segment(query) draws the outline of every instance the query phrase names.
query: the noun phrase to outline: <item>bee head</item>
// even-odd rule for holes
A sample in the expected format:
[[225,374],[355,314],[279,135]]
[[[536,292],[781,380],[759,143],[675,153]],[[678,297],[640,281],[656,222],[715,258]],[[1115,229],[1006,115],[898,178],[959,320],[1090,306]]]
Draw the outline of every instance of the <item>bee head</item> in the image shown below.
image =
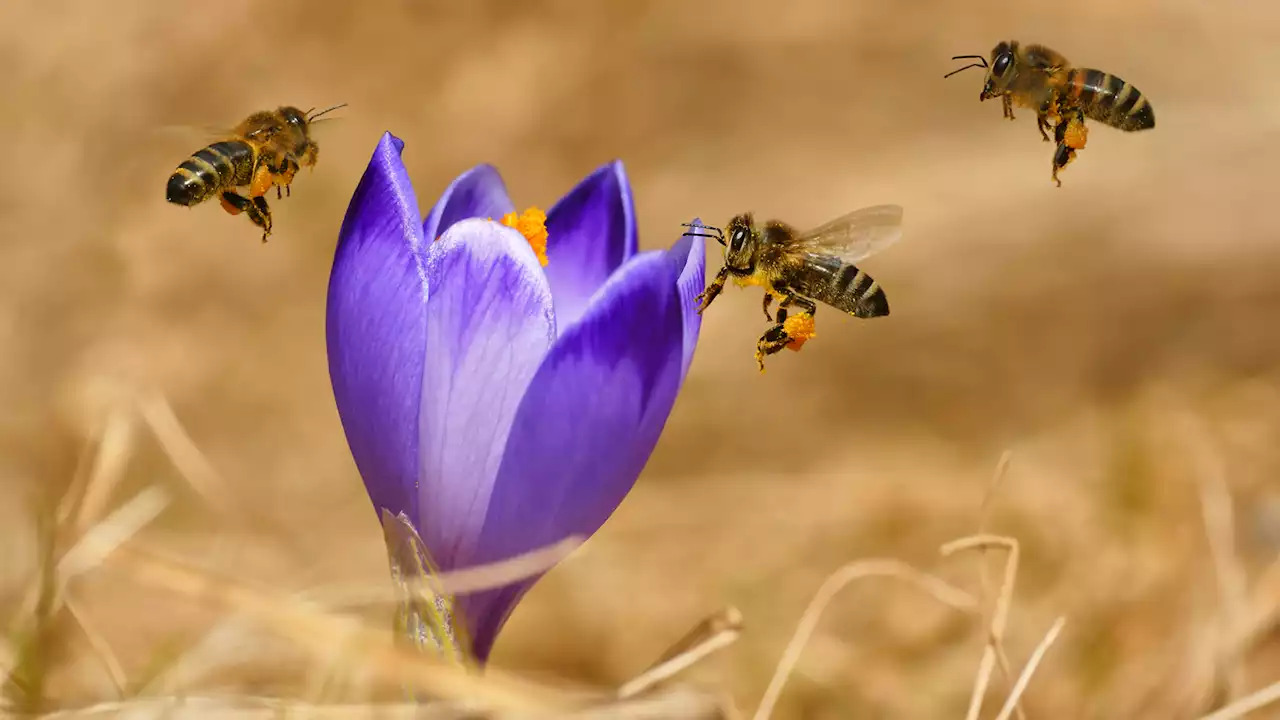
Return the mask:
[[306,113],[298,108],[289,106],[279,108],[279,114],[285,121],[289,127],[305,134],[307,132],[308,120]]
[[1017,73],[1012,70],[1018,43],[1001,41],[991,52],[990,62],[982,55],[969,55],[953,56],[952,60],[969,59],[976,61],[944,75],[944,78],[970,68],[982,68],[987,70],[983,89],[980,95],[980,101],[1000,96]]
[[726,266],[733,270],[749,272],[753,266],[752,257],[752,249],[754,245],[751,241],[753,232],[751,214],[744,214],[733,217],[725,228],[686,223],[682,225],[692,229],[683,234],[687,236],[713,238],[724,247],[723,255]]
[[306,111],[293,106],[286,106],[279,108],[278,112],[290,128],[302,134],[303,137],[309,137],[310,126],[323,116],[332,111],[346,106],[346,102],[317,112],[314,107]]
[[750,213],[738,215],[731,219],[725,229],[726,240],[722,241],[726,246],[724,254],[725,264],[733,270],[750,271],[753,266],[753,249],[755,245],[753,241],[754,224]]
[[991,99],[1000,96],[1010,84],[1016,75],[1015,64],[1016,42],[1001,42],[991,51],[990,64],[979,100]]

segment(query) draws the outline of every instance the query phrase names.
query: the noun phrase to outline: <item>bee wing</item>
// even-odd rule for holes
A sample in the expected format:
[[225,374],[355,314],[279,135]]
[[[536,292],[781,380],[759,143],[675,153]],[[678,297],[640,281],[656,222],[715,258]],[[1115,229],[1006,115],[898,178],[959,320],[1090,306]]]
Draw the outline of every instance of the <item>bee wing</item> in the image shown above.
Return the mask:
[[1039,71],[1049,73],[1069,65],[1067,59],[1059,53],[1044,46],[1032,44],[1025,47],[1025,55],[1030,66]]
[[897,205],[877,205],[856,210],[801,234],[795,242],[795,249],[838,258],[847,263],[854,263],[883,250],[901,238],[903,209]]
[[225,139],[232,136],[231,129],[217,126],[175,124],[158,126],[154,129],[156,133],[166,137],[180,138],[185,141],[210,143],[216,141]]

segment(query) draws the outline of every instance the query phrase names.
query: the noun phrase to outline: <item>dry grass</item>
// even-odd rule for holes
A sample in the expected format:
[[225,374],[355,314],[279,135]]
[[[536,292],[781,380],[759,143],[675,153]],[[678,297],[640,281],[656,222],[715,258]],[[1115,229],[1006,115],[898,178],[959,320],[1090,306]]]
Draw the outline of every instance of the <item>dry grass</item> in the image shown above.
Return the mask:
[[[42,706],[46,699],[35,696],[50,669],[39,654],[40,644],[26,639],[45,635],[62,612],[82,630],[96,659],[109,673],[117,695],[108,702],[41,716],[86,717],[120,713],[164,714],[220,712],[249,717],[286,711],[292,716],[409,715],[416,717],[668,717],[691,718],[718,717],[716,700],[684,689],[645,693],[725,642],[718,627],[710,636],[711,644],[695,641],[614,694],[531,683],[492,667],[480,676],[431,656],[410,652],[394,642],[386,630],[370,628],[357,618],[327,610],[313,600],[291,597],[203,570],[196,565],[124,545],[159,516],[170,501],[159,487],[149,486],[98,521],[119,483],[132,449],[132,435],[124,431],[133,415],[116,412],[97,441],[94,470],[61,501],[56,537],[75,541],[60,557],[51,544],[42,549],[41,560],[57,559],[38,574],[52,579],[33,585],[10,626],[22,649],[14,651],[6,643],[5,700],[19,710]],[[321,706],[296,699],[235,696],[219,699],[188,697],[189,690],[159,698],[145,696],[147,688],[175,688],[163,675],[135,695],[116,655],[68,593],[75,579],[89,572],[100,572],[111,557],[113,566],[138,584],[138,596],[151,596],[158,591],[188,602],[214,604],[231,619],[249,619],[262,631],[280,635],[298,645],[331,679],[338,674],[345,687],[368,691],[380,685],[439,699],[437,704],[415,710],[413,705],[381,706],[359,697],[345,704]],[[485,589],[545,571],[580,543],[574,539],[490,566],[467,569],[440,577],[438,588],[450,592]],[[209,467],[195,445],[181,442],[184,469]],[[161,439],[187,436],[173,416],[153,427]],[[396,599],[385,594],[365,592],[360,599],[384,606]]]
[[[5,643],[5,703],[17,710],[43,705],[44,699],[31,696],[50,669],[28,638],[43,636],[62,611],[84,634],[92,657],[109,675],[116,696],[84,707],[39,713],[41,717],[159,716],[296,717],[563,718],[723,718],[739,716],[720,690],[669,684],[671,680],[738,640],[745,626],[742,613],[733,607],[707,616],[643,672],[614,690],[528,680],[494,666],[480,676],[438,658],[406,650],[385,632],[334,610],[333,604],[385,606],[396,599],[385,592],[315,591],[294,597],[201,569],[197,564],[126,546],[170,503],[166,492],[150,485],[99,520],[126,469],[132,446],[128,413],[116,412],[105,425],[90,472],[59,505],[57,532],[46,537],[74,541],[62,555],[47,547],[40,556],[53,567],[37,574],[50,579],[35,584],[9,625],[16,643]],[[227,613],[217,632],[247,619],[260,631],[282,636],[303,650],[313,677],[320,670],[324,687],[305,698],[205,695],[171,678],[189,658],[181,658],[135,693],[117,656],[69,592],[75,579],[89,572],[106,572],[106,565],[131,577],[143,597],[158,591],[192,603],[210,604]],[[1032,652],[1016,679],[1011,678],[1006,641],[1022,549],[1015,538],[981,534],[949,541],[940,550],[944,560],[965,552],[1005,551],[1004,569],[990,614],[966,720],[979,720],[997,663],[1011,685],[996,720],[1027,716],[1019,702],[1067,620],[1060,616]],[[752,718],[768,720],[823,614],[840,592],[864,578],[891,578],[914,587],[943,606],[974,620],[983,617],[982,600],[942,578],[894,558],[853,561],[831,574],[813,596]],[[1240,639],[1256,637],[1258,628],[1240,625],[1246,603],[1243,575],[1228,542],[1233,524],[1221,476],[1207,458],[1200,470],[1205,533],[1220,577],[1234,577],[1230,603],[1223,602],[1223,639],[1235,639],[1216,655],[1210,673],[1239,677],[1243,672]],[[563,559],[580,541],[574,539],[490,566],[450,573],[433,586],[454,592],[492,587],[540,572]],[[1280,700],[1279,682],[1242,698],[1229,692],[1230,705],[1204,716],[1204,720],[1238,718]],[[390,688],[436,699],[425,704],[377,702],[372,698]],[[1011,458],[1003,454],[981,509],[982,527]],[[194,445],[185,444],[186,468],[209,466]],[[163,431],[186,437],[177,418],[170,418]],[[349,696],[322,702],[335,683]],[[988,591],[985,564],[977,580],[983,595]],[[213,664],[243,662],[239,656],[212,660]],[[1269,612],[1254,623],[1271,621]]]
[[[56,536],[75,540],[53,565],[51,582],[35,585],[12,624],[14,637],[35,636],[63,610],[84,634],[94,657],[110,675],[117,698],[88,707],[43,714],[47,717],[87,717],[113,713],[222,712],[246,717],[281,712],[309,717],[364,713],[434,717],[666,717],[681,718],[726,717],[731,711],[708,693],[665,687],[670,680],[713,653],[734,644],[744,626],[741,613],[733,608],[709,616],[669,648],[651,667],[612,693],[531,683],[494,667],[479,676],[437,658],[407,651],[383,632],[305,599],[289,597],[141,550],[122,547],[163,512],[170,499],[158,486],[146,488],[98,521],[125,471],[132,450],[131,413],[116,410],[97,441],[93,470],[62,499]],[[316,705],[285,698],[189,698],[189,690],[158,698],[145,696],[147,688],[175,689],[162,675],[135,696],[114,652],[68,593],[75,578],[101,568],[114,556],[114,565],[137,581],[141,596],[157,591],[220,607],[232,619],[249,618],[263,631],[281,635],[305,650],[313,667],[325,667],[329,681],[340,673],[345,687],[368,691],[382,685],[439,699],[416,712],[412,706],[375,705],[360,697],[343,705]],[[876,576],[897,578],[916,585],[948,607],[974,614],[977,600],[943,580],[891,559],[852,562],[829,577],[814,597],[755,714],[756,720],[770,717],[786,679],[822,613],[837,592],[856,580]],[[573,540],[492,566],[464,570],[441,577],[439,587],[454,592],[493,587],[546,570],[579,544]],[[944,546],[944,557],[965,549],[1009,548],[1009,560],[992,623],[987,651],[1003,653],[1002,638],[1012,598],[1018,553],[1016,540],[976,535]],[[36,645],[28,643],[25,656],[10,652],[5,687],[42,687],[47,666],[34,664]],[[1012,692],[1001,720],[1011,714],[1032,670],[1061,625],[1061,620],[1038,650]],[[192,444],[184,443],[185,468],[208,468],[208,463]],[[974,694],[979,699],[989,682],[991,655],[985,655]],[[179,422],[171,417],[154,431],[186,438]],[[12,696],[5,698],[16,706],[39,706],[43,698]],[[394,597],[365,594],[361,599],[385,606]],[[51,558],[58,554],[50,547],[40,557]],[[969,717],[978,718],[976,704]]]

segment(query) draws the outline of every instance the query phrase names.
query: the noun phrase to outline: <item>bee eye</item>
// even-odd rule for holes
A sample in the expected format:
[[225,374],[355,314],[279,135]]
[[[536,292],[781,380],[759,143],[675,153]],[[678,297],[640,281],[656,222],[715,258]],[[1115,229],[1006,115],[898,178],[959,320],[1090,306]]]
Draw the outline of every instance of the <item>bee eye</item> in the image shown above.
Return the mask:
[[742,247],[745,242],[746,230],[742,228],[738,228],[733,233],[730,240],[730,250],[736,250]]
[[994,75],[1001,76],[1006,72],[1012,60],[1011,56],[1007,53],[1003,53],[997,57],[992,66],[992,71]]

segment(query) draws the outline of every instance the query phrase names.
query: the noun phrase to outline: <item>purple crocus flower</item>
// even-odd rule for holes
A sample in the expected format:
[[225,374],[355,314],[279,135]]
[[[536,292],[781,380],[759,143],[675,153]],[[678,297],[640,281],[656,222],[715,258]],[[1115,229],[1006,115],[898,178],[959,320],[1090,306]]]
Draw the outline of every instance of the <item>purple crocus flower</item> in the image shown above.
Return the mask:
[[[417,532],[437,569],[444,571],[498,561],[599,529],[629,492],[653,450],[691,362],[700,326],[694,298],[704,286],[705,249],[700,238],[682,237],[670,250],[638,253],[632,193],[621,162],[601,166],[553,206],[546,216],[546,267],[523,234],[495,220],[515,210],[497,170],[482,164],[456,178],[423,221],[402,159],[403,142],[389,133],[383,135],[355,192],[342,225],[329,287],[327,333],[331,380],[348,443],[376,511],[403,517]],[[484,662],[511,611],[538,578],[454,599],[475,661]]]

